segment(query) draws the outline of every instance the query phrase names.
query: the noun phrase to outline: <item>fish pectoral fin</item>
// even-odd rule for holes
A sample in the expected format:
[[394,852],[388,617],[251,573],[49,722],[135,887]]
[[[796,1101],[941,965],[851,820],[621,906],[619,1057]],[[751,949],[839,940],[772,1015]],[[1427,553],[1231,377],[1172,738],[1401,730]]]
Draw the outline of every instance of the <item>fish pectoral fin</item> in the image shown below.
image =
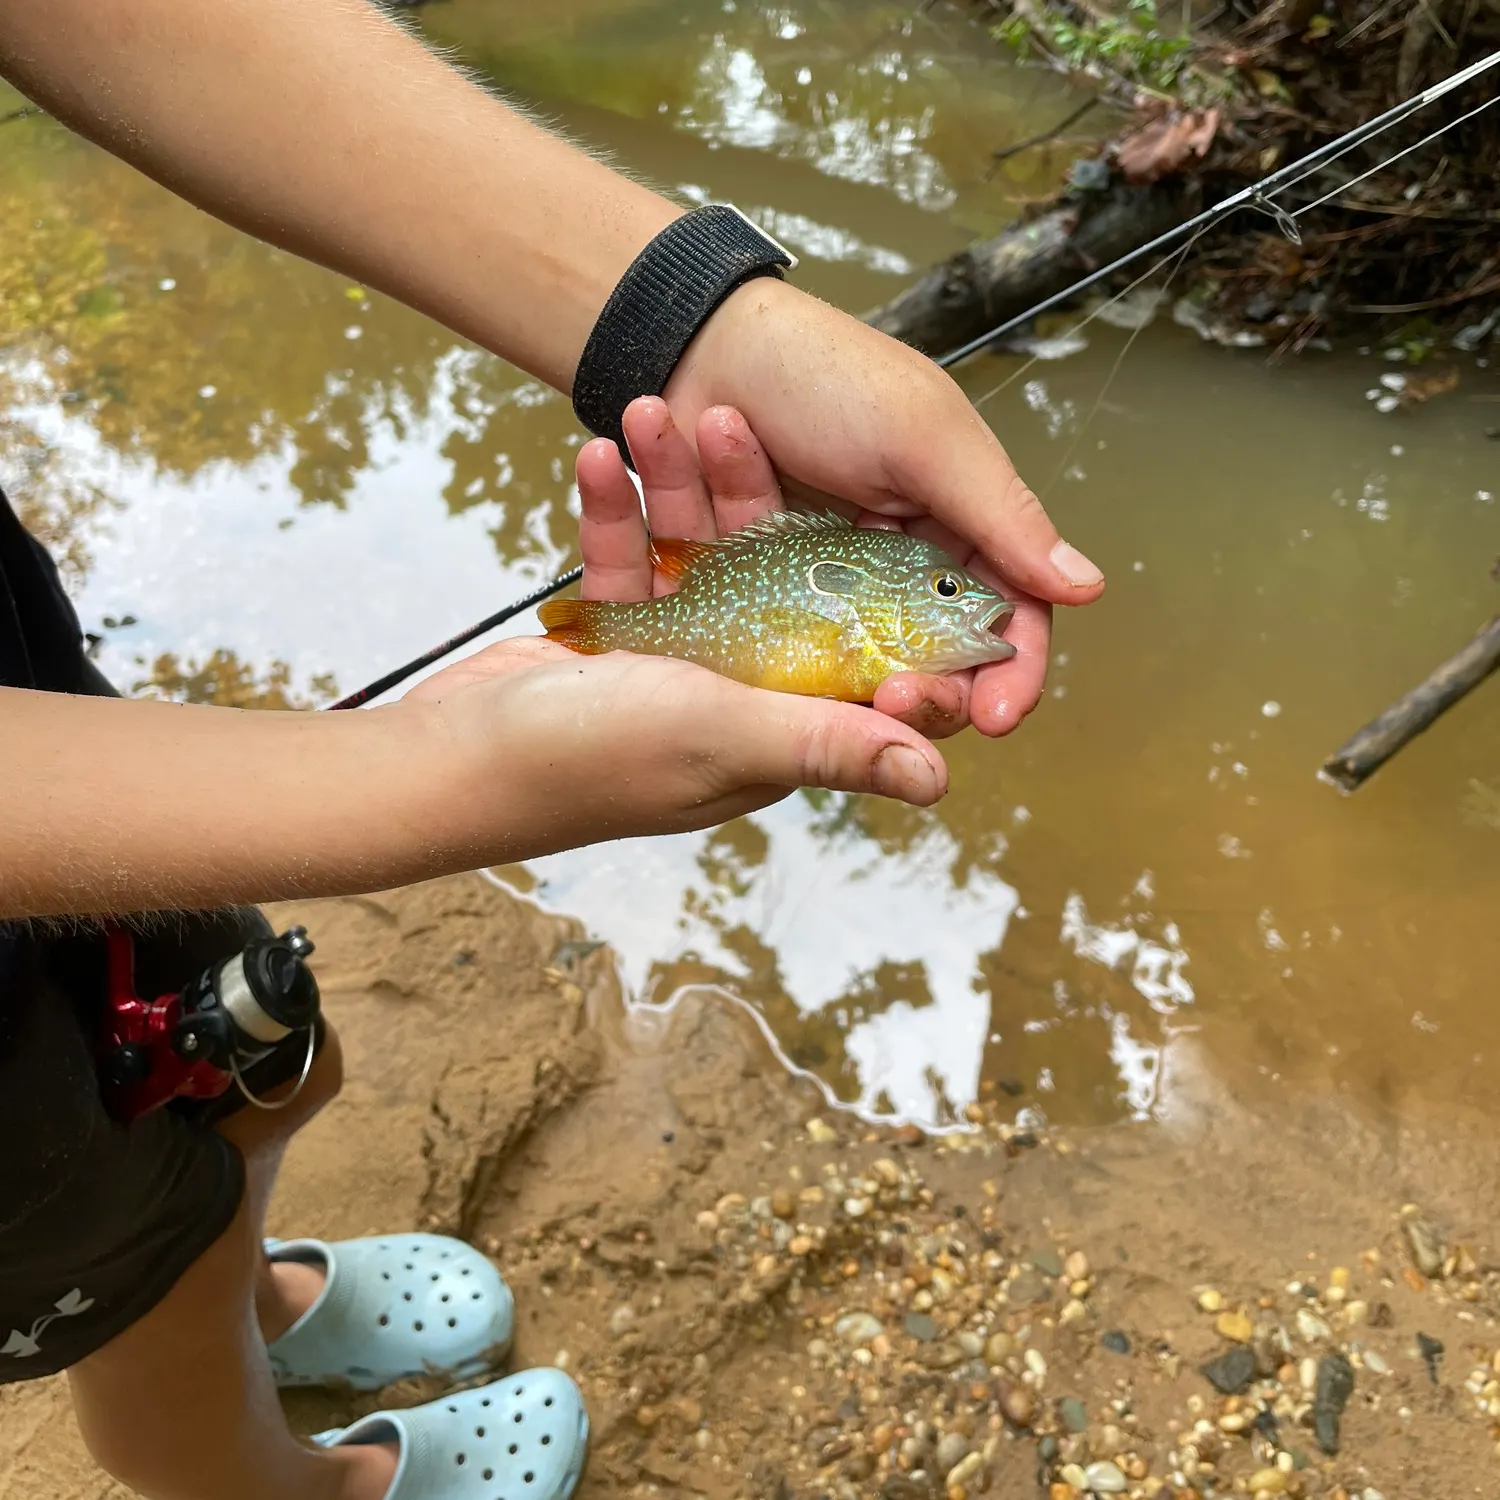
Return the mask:
[[538,619],[546,631],[546,638],[582,654],[601,654],[609,649],[602,639],[601,626],[608,607],[601,601],[589,601],[578,599],[551,599],[538,608]]
[[714,544],[677,538],[658,538],[653,536],[650,540],[650,552],[653,565],[661,575],[674,581],[680,581],[713,550]]

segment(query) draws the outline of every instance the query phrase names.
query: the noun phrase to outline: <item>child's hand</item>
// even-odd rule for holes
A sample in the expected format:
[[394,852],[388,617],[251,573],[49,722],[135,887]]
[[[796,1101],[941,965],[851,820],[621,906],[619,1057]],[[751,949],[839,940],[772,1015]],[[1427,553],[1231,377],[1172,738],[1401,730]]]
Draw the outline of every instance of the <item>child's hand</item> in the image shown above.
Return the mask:
[[[576,466],[582,502],[580,541],[585,571],[581,592],[586,599],[634,600],[672,591],[674,585],[653,573],[648,555],[649,534],[710,541],[783,506],[782,492],[768,458],[740,411],[723,406],[707,409],[696,426],[696,455],[660,398],[640,398],[626,410],[624,426],[644,492],[645,515],[617,447],[607,440],[594,440],[581,449]],[[941,676],[911,672],[893,673],[877,690],[873,707],[935,739],[954,734],[970,723],[970,694],[976,674],[973,669]],[[1002,591],[1017,601],[1017,614],[1008,635],[1026,650],[1023,674],[1046,661],[1046,619],[1042,608],[1010,588]],[[995,575],[949,532],[926,520],[913,525],[997,587]],[[1006,681],[1011,662],[983,669],[995,680]]]

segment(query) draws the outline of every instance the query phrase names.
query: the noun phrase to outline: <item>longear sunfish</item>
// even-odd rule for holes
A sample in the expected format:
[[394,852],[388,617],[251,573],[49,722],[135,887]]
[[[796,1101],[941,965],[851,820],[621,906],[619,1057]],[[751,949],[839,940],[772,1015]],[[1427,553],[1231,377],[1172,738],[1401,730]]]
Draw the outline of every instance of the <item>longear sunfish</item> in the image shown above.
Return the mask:
[[1014,612],[1009,600],[956,564],[940,547],[901,532],[856,527],[836,514],[781,511],[765,517],[713,543],[652,539],[655,567],[679,583],[676,593],[641,602],[552,600],[538,610],[548,638],[585,655],[622,650],[685,659],[745,684],[795,694],[869,703],[881,681],[896,671],[945,673],[1013,657],[1016,649],[996,631]]

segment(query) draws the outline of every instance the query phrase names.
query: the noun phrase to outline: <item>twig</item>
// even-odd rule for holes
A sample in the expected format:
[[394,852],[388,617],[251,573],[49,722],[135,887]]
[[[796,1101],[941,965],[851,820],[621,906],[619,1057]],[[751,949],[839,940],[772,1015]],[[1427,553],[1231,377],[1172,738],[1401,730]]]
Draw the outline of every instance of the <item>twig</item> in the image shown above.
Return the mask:
[[1318,777],[1346,792],[1356,791],[1370,776],[1500,666],[1500,616],[1495,617],[1466,646],[1373,721],[1360,730],[1324,762]]
[[1080,120],[1101,102],[1095,95],[1053,127],[1009,146],[995,150],[992,154],[993,164],[990,171],[1007,159],[1038,146],[1055,140],[1065,131]]

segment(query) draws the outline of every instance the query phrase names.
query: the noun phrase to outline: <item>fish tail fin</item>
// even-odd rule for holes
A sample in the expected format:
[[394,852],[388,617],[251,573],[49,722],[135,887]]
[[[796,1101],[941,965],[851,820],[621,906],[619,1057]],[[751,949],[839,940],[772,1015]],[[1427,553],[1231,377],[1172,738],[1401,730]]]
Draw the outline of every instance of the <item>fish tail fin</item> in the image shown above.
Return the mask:
[[604,601],[590,601],[578,599],[553,599],[542,604],[538,610],[538,618],[546,631],[546,638],[581,654],[602,654],[612,649],[605,626],[610,606]]

